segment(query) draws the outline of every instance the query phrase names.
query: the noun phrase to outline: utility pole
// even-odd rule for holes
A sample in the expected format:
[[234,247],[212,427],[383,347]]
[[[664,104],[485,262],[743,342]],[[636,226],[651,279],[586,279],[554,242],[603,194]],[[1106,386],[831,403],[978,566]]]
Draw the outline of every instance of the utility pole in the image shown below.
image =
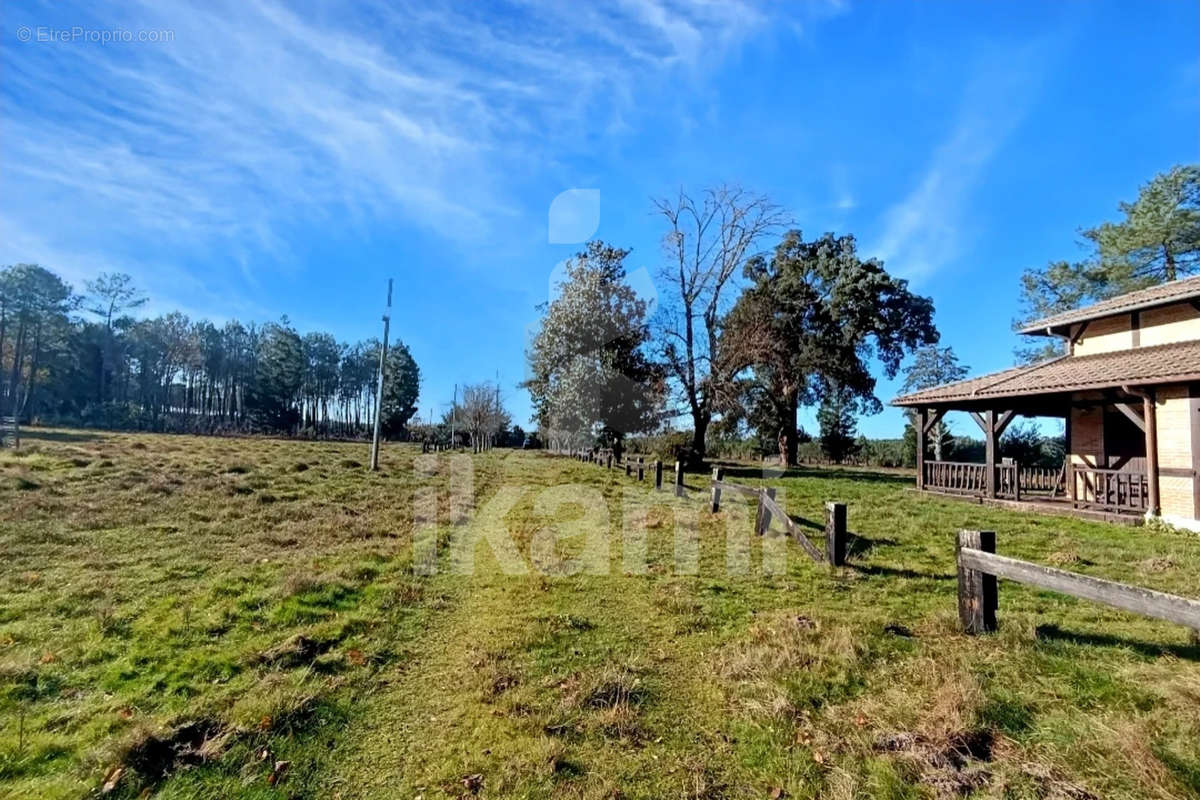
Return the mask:
[[370,471],[378,471],[379,448],[381,423],[382,395],[384,384],[385,361],[387,352],[390,326],[390,313],[392,302],[392,290],[393,280],[389,278],[388,283],[386,312],[383,316],[384,329],[379,364],[373,437],[370,458]]
[[451,448],[456,450],[456,423],[457,401],[457,384],[454,384],[454,390],[452,406],[451,439]]

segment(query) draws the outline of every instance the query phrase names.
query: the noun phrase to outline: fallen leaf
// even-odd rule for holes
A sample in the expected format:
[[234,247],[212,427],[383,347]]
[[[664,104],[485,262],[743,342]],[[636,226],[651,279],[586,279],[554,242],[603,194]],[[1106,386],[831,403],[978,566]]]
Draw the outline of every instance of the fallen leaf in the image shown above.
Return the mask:
[[49,664],[54,662],[57,658],[51,652],[47,651],[41,656],[40,663],[45,664]]

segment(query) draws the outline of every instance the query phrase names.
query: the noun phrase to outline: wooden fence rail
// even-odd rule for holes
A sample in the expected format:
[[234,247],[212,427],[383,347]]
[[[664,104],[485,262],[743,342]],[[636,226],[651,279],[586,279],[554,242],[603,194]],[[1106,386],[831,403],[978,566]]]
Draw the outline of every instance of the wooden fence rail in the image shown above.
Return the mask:
[[958,601],[960,621],[965,632],[971,634],[994,631],[996,627],[995,613],[998,599],[996,579],[1002,578],[1104,604],[1143,615],[1176,623],[1200,632],[1200,601],[1131,585],[1070,572],[995,554],[995,532],[961,530],[957,536]]
[[807,554],[818,563],[826,562],[833,566],[844,566],[847,549],[846,504],[830,502],[825,504],[826,519],[825,530],[826,537],[824,553],[811,542],[798,525],[784,510],[776,499],[776,490],[772,487],[752,487],[724,481],[722,468],[716,467],[713,471],[711,486],[711,510],[715,513],[719,512],[722,493],[728,491],[758,499],[754,531],[763,536],[769,531],[771,523],[776,520]]

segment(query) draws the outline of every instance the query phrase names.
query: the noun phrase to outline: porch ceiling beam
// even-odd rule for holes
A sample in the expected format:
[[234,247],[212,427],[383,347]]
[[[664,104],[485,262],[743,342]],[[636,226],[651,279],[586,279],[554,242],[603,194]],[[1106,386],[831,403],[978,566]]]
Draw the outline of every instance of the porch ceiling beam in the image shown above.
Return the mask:
[[1113,402],[1114,407],[1120,411],[1144,433],[1146,432],[1146,425],[1144,416],[1133,408],[1130,404],[1122,402]]
[[935,409],[927,418],[924,424],[924,433],[928,434],[944,417],[946,413],[946,409]]
[[1001,436],[1009,424],[1015,419],[1016,413],[1013,409],[1008,411],[1004,412],[997,418],[995,434],[997,437]]
[[[1016,410],[1005,411],[999,414],[990,409],[983,414],[973,411],[968,412],[975,421],[985,435],[990,434],[996,437],[1000,437],[1016,415]],[[993,420],[990,424],[988,419]]]

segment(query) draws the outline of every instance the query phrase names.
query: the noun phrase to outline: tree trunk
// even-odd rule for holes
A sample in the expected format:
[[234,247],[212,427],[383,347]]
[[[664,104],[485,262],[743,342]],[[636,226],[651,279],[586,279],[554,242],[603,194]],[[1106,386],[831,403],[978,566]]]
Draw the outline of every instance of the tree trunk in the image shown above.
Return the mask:
[[702,466],[706,453],[706,433],[711,421],[711,417],[705,410],[693,408],[693,416],[694,428],[691,449],[690,467],[697,467]]
[[781,466],[789,466],[797,464],[798,459],[798,443],[797,432],[798,398],[794,391],[779,409],[778,432],[778,441],[780,462]]

